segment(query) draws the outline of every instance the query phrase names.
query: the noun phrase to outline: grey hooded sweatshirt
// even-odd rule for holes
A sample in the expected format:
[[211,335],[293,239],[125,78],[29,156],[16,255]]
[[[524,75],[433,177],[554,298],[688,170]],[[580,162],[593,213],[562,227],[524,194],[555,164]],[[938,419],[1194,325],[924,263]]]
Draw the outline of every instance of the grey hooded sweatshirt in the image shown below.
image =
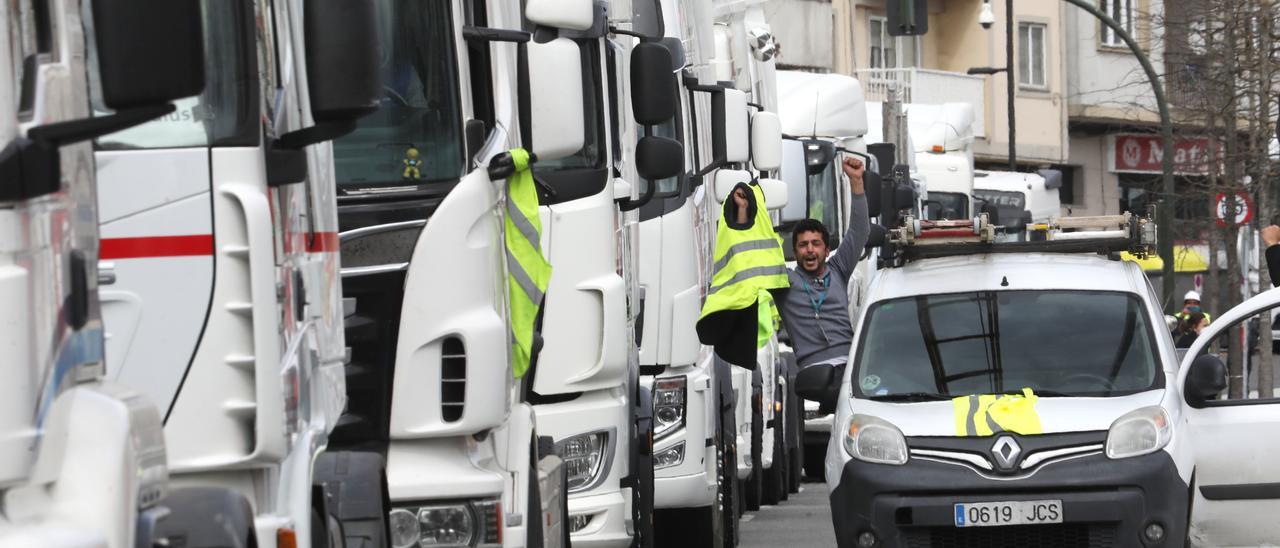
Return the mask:
[[[822,280],[816,280],[799,269],[789,269],[790,288],[781,302],[779,310],[795,351],[798,365],[804,366],[848,356],[853,337],[853,331],[850,320],[847,285],[862,254],[870,233],[868,207],[865,195],[852,195],[851,223],[838,248],[828,257],[826,281],[828,285],[824,299]],[[819,306],[815,315],[815,302]]]

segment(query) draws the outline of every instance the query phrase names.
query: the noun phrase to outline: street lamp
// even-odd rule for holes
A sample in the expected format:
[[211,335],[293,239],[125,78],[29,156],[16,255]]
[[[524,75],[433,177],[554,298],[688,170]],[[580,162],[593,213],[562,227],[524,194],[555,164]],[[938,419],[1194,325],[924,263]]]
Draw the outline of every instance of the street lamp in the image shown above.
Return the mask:
[[[992,75],[1002,72],[1006,73],[1009,157],[1009,171],[1017,171],[1016,152],[1015,92],[1014,83],[1014,75],[1012,71],[1014,60],[1013,0],[1006,0],[1006,67],[976,67],[968,69],[967,74],[972,75]],[[984,1],[978,20],[983,29],[990,29],[995,21],[994,14],[989,0]]]

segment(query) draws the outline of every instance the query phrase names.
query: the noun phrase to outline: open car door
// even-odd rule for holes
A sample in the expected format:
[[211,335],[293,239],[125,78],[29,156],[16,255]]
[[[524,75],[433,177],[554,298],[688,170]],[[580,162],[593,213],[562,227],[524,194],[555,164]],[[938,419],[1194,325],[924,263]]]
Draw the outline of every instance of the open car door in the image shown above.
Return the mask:
[[1259,546],[1280,540],[1280,522],[1273,518],[1280,514],[1280,430],[1280,398],[1276,398],[1275,380],[1259,375],[1264,367],[1274,369],[1276,358],[1271,344],[1264,344],[1260,319],[1271,315],[1280,304],[1280,289],[1269,290],[1228,311],[1201,332],[1182,360],[1177,383],[1182,388],[1185,446],[1193,453],[1194,467],[1189,539],[1194,546]]

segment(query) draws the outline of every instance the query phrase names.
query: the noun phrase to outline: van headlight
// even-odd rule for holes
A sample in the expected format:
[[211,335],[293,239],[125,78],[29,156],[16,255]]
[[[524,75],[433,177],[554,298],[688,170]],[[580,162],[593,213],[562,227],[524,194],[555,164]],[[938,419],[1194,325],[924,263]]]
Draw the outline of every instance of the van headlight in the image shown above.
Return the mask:
[[1122,416],[1112,423],[1108,433],[1105,448],[1106,455],[1113,460],[1151,454],[1165,447],[1171,439],[1172,435],[1171,421],[1165,409],[1159,406],[1150,406],[1137,409]]
[[388,521],[392,548],[468,548],[472,546],[499,546],[501,542],[501,504],[497,501],[479,501],[471,503],[445,504],[395,508],[389,513]]
[[568,492],[573,493],[594,488],[602,478],[602,472],[605,468],[604,464],[612,460],[612,445],[609,431],[598,431],[569,437],[556,443],[557,454],[562,458],[564,470],[567,477]]
[[850,417],[846,428],[843,442],[845,450],[851,457],[870,463],[902,465],[908,461],[908,451],[904,436],[896,426],[882,419],[868,415],[856,414]]

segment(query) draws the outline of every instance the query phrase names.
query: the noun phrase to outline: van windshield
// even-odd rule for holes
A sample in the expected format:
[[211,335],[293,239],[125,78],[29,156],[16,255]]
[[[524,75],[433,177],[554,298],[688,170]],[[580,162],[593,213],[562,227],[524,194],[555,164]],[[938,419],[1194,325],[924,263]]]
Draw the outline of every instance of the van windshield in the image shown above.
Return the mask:
[[465,166],[462,133],[462,111],[451,18],[451,3],[443,0],[407,2],[379,0],[377,4],[380,40],[383,46],[380,60],[383,94],[378,111],[360,119],[356,131],[333,142],[336,174],[340,190],[345,192],[391,188],[413,190],[434,182],[453,182],[461,177]]
[[1117,397],[1164,386],[1156,344],[1142,301],[1130,293],[1056,290],[1052,291],[996,291],[926,295],[884,301],[873,306],[866,319],[855,360],[854,393],[874,400],[907,397],[939,399],[980,394],[1016,393],[1027,387],[1043,396]]

